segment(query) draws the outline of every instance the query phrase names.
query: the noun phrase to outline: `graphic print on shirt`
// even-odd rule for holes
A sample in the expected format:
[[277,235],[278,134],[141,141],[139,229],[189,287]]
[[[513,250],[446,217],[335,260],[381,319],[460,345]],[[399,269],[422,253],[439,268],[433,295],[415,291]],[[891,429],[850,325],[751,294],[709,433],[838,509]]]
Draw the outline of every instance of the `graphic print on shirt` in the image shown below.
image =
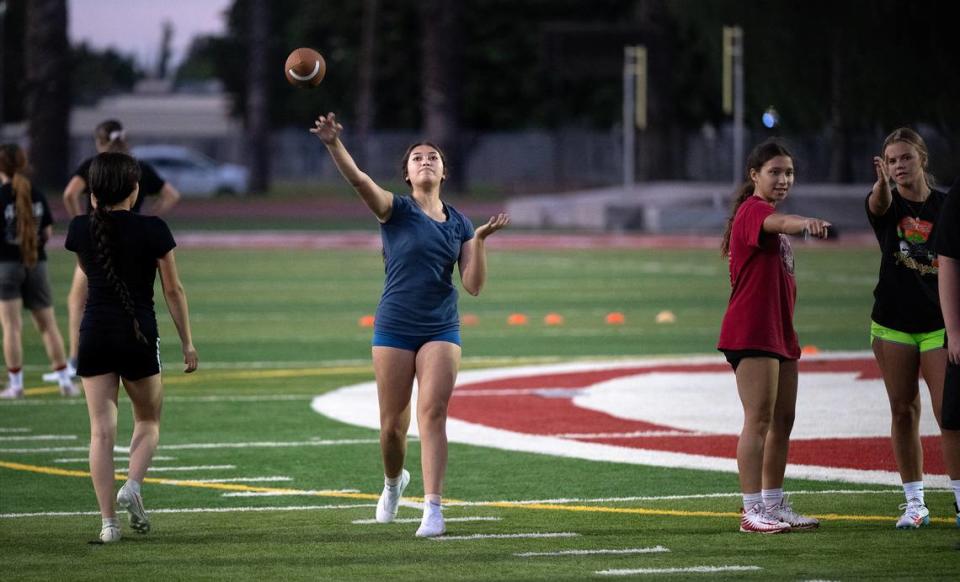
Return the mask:
[[782,234],[778,234],[779,240],[780,256],[786,270],[786,272],[792,276],[794,275],[794,256],[790,242],[786,235]]
[[897,264],[901,264],[910,269],[917,271],[922,275],[936,275],[938,271],[937,257],[928,244],[933,227],[933,223],[913,216],[904,216],[897,225],[897,233],[899,240],[899,248],[895,257]]
[[[17,230],[16,213],[15,202],[4,207],[5,233],[5,243],[19,246],[20,242]],[[41,202],[34,202],[32,205],[33,214],[38,224],[43,214],[43,206]]]

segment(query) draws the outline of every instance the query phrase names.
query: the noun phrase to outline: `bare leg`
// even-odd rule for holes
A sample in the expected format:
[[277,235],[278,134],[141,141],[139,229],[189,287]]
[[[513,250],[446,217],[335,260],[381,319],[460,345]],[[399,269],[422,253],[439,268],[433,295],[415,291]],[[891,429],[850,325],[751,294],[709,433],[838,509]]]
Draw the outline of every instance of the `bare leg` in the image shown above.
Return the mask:
[[101,514],[105,518],[115,517],[114,500],[115,496],[114,485],[115,480],[113,452],[116,437],[117,421],[117,400],[120,380],[116,374],[105,374],[98,376],[82,378],[90,420],[91,438],[89,457],[91,476]]
[[424,482],[424,495],[442,495],[443,486],[447,462],[447,445],[446,424],[448,403],[455,385],[460,362],[461,350],[460,346],[449,342],[438,341],[425,344],[417,353],[418,403],[417,416],[421,442],[421,460]]
[[35,324],[42,338],[47,355],[54,369],[60,369],[66,364],[64,350],[63,340],[56,323],[53,306],[32,311],[32,316]]
[[3,350],[6,368],[21,368],[23,363],[22,348],[22,299],[17,299],[0,301],[0,323],[3,329]]
[[743,358],[736,371],[737,386],[744,412],[744,422],[737,448],[737,458],[741,490],[745,493],[761,492],[764,460],[764,444],[771,425],[779,380],[780,362],[773,358]]
[[410,403],[412,392],[412,385],[415,374],[415,352],[390,347],[376,346],[372,348],[374,369],[376,376],[381,425],[380,440],[385,475],[391,477],[399,476],[403,468],[407,442],[406,437],[410,421]]
[[130,457],[128,479],[141,483],[150,466],[159,441],[159,431],[162,406],[163,394],[160,373],[152,376],[134,381],[123,379],[124,387],[132,402],[134,418],[134,427],[130,447]]
[[777,489],[783,486],[785,470],[787,463],[790,436],[794,424],[797,394],[798,378],[798,361],[789,360],[780,362],[778,385],[773,413],[772,422],[766,437],[763,456],[763,489]]
[[921,481],[923,477],[922,467],[923,456],[919,433],[920,402],[918,376],[920,357],[916,347],[880,340],[874,340],[873,349],[884,379],[892,414],[891,435],[893,450],[902,481],[906,483]]

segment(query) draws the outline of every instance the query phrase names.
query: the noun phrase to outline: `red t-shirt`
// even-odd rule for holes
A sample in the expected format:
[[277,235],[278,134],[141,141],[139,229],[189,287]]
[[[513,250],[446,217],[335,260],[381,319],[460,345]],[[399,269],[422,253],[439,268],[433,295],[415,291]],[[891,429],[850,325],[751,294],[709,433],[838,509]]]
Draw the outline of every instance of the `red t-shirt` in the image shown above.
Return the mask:
[[735,216],[731,232],[729,265],[732,290],[727,310],[722,323],[718,350],[760,350],[776,353],[788,359],[799,359],[800,351],[797,335],[793,327],[793,314],[796,297],[793,252],[788,238],[781,234],[764,233],[762,227],[764,219],[775,212],[774,206],[756,196],[752,196],[741,204]]

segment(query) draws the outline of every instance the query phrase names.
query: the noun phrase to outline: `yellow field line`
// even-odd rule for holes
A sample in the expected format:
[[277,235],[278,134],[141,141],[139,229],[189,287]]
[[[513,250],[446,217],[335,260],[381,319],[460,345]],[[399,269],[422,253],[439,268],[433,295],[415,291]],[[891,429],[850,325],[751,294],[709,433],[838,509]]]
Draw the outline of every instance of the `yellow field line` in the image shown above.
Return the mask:
[[[740,517],[738,512],[722,512],[658,509],[556,504],[540,503],[536,504],[517,502],[477,502],[477,506],[555,511],[625,514],[683,517],[708,517],[725,518]],[[147,477],[144,482],[157,484],[238,492],[251,492],[310,495],[314,496],[366,500],[380,499],[378,494],[329,491],[308,491],[296,489],[255,486],[229,483],[215,483]],[[57,476],[82,477],[90,477],[89,472],[0,461],[0,467],[18,471],[24,471]],[[824,521],[888,521],[893,519],[889,516],[822,514],[813,516]],[[953,519],[948,518],[930,517],[930,521],[936,523],[954,523]],[[125,475],[119,473],[115,476],[118,480],[125,479]],[[460,500],[448,499],[449,503],[458,503]]]
[[59,387],[54,387],[42,387],[24,388],[24,396],[30,396],[46,394],[50,394],[59,393]]

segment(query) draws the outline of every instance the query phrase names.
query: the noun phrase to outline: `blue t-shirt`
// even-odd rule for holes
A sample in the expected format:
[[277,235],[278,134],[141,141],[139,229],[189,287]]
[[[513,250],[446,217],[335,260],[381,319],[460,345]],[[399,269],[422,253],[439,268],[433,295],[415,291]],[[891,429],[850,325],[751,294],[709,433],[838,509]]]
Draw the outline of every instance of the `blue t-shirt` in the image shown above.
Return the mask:
[[388,221],[380,225],[386,268],[385,284],[375,317],[375,331],[404,335],[432,335],[460,329],[457,308],[458,293],[452,281],[453,268],[459,259],[462,244],[474,237],[474,228],[470,220],[450,205],[443,204],[447,220],[441,223],[426,215],[411,197],[394,195],[392,213]]

